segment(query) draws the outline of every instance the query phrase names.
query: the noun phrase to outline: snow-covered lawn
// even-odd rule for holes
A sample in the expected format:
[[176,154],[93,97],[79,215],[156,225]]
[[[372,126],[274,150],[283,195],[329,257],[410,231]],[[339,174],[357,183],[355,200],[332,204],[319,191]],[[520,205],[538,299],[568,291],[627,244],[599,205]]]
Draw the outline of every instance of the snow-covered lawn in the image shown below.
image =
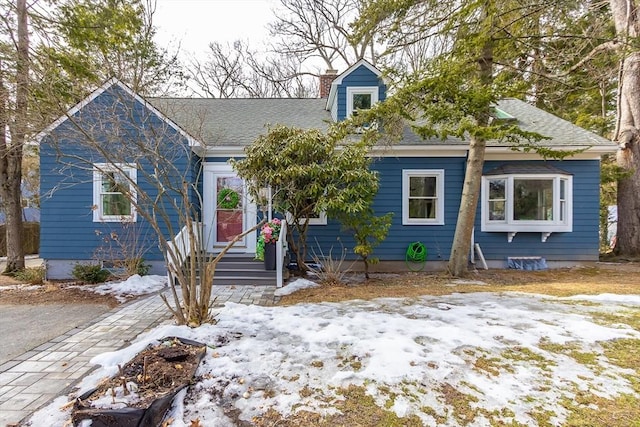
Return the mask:
[[133,296],[139,296],[159,291],[167,286],[167,276],[152,275],[142,276],[135,274],[123,281],[115,281],[109,282],[93,287],[87,287],[86,289],[102,295],[111,294],[122,303]]
[[[567,402],[577,405],[576,395],[586,393],[603,398],[614,398],[622,394],[636,395],[630,382],[636,371],[616,365],[606,357],[607,341],[618,339],[640,339],[640,333],[618,320],[628,314],[638,317],[640,295],[611,295],[564,298],[512,293],[472,293],[433,297],[381,299],[275,307],[248,306],[228,303],[219,311],[217,324],[197,328],[162,326],[141,337],[129,347],[121,351],[99,355],[92,360],[102,367],[81,382],[81,392],[90,389],[102,378],[116,373],[118,364],[124,363],[148,344],[166,336],[178,336],[207,343],[210,347],[198,371],[198,382],[188,390],[179,394],[169,415],[172,420],[167,426],[235,426],[228,414],[239,413],[239,419],[250,421],[271,409],[285,416],[304,410],[329,416],[336,413],[345,397],[342,390],[350,385],[362,386],[380,407],[400,417],[416,416],[425,425],[505,425],[537,425],[541,413],[551,425],[562,425],[568,415]],[[58,410],[70,399],[65,395],[35,415],[31,422],[33,426],[62,425],[69,417],[69,410]],[[466,407],[474,414],[466,420],[463,411]]]

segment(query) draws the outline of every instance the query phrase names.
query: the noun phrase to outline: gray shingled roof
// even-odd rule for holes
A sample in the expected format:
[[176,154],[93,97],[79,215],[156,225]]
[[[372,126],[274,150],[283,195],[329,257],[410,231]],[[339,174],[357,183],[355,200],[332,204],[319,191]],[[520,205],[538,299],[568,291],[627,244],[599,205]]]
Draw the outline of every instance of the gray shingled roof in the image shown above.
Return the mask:
[[[326,129],[331,119],[330,113],[325,110],[326,99],[297,99],[283,98],[279,99],[243,98],[221,99],[199,98],[153,98],[148,101],[192,136],[208,145],[242,146],[250,144],[261,134],[266,133],[266,124],[280,124],[305,128]],[[497,107],[515,118],[518,125],[524,130],[538,133],[551,139],[541,141],[542,146],[613,146],[612,142],[560,118],[517,99],[500,100]],[[407,128],[401,145],[428,145],[445,144],[454,145],[467,144],[467,141],[452,138],[444,142],[436,139],[424,140]],[[490,140],[489,146],[507,146],[508,144]]]
[[499,175],[522,174],[556,174],[573,175],[573,174],[557,167],[546,164],[504,164],[486,172],[482,175]]
[[279,99],[247,98],[213,99],[209,98],[152,98],[148,101],[193,137],[208,145],[242,146],[251,144],[259,135],[266,133],[266,125],[280,124],[308,129],[315,128],[324,130],[331,119],[329,112],[325,110],[326,99],[303,99],[283,98]]
[[614,143],[596,134],[586,130],[576,125],[518,99],[509,98],[499,101],[498,108],[514,117],[518,120],[517,124],[525,131],[535,132],[551,138],[552,139],[542,141],[543,144],[557,146],[567,145],[582,146],[596,146],[600,145],[611,146],[615,146]]
[[[609,146],[615,149],[615,144],[608,140],[599,136],[572,123],[520,100],[512,98],[508,98],[498,102],[497,108],[515,118],[514,124],[518,125],[522,130],[537,133],[551,139],[545,139],[539,142],[540,145],[557,147],[568,146]],[[430,145],[443,144],[441,140],[434,138],[425,141],[408,128],[405,130],[402,145]],[[468,142],[457,138],[449,138],[444,143],[457,145],[462,144],[468,144]],[[487,145],[497,147],[511,145],[506,142],[488,141]]]

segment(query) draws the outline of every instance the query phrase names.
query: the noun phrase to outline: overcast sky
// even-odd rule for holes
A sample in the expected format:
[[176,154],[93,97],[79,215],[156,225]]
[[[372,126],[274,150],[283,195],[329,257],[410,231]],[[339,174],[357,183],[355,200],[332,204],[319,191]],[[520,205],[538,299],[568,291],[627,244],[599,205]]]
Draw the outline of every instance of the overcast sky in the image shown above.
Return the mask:
[[193,53],[198,55],[205,50],[211,41],[232,42],[239,39],[244,40],[249,40],[251,46],[258,47],[263,39],[268,36],[267,23],[272,22],[273,18],[272,7],[275,0],[157,0],[157,8],[154,18],[154,25],[158,28],[157,41],[162,46],[181,43],[181,50],[186,53]]

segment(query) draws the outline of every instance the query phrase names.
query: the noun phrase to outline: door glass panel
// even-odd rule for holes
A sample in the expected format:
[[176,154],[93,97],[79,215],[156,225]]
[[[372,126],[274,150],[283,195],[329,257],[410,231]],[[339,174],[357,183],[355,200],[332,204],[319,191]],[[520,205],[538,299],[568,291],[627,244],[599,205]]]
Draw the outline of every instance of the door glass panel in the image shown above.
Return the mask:
[[243,212],[244,206],[244,188],[242,179],[234,176],[218,176],[216,179],[216,241],[222,243],[230,242],[234,237],[243,232],[244,218]]

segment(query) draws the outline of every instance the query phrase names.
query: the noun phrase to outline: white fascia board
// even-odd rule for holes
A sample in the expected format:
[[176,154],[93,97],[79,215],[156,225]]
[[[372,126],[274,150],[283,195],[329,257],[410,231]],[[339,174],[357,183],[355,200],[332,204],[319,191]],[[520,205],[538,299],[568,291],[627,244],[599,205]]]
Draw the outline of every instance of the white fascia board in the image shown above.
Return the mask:
[[203,157],[245,157],[244,146],[230,146],[221,145],[217,146],[209,146],[205,147],[204,153]]
[[[369,155],[374,157],[466,157],[468,150],[468,145],[459,144],[451,145],[445,143],[436,145],[402,145],[376,146],[371,149]],[[485,160],[542,160],[541,156],[535,153],[525,153],[514,151],[507,147],[487,147],[485,155]],[[204,152],[204,157],[245,157],[244,146],[230,145],[218,145],[216,146],[207,146]],[[600,159],[601,154],[615,152],[615,150],[598,150],[606,147],[593,147],[587,151],[566,158],[565,160],[587,160]],[[581,147],[554,147],[554,149],[574,150]]]
[[[466,145],[450,145],[445,143],[436,145],[402,145],[376,146],[371,149],[369,155],[374,157],[466,157],[470,147]],[[485,154],[485,160],[542,160],[541,156],[535,153],[523,153],[511,150],[507,147],[487,147]],[[204,157],[245,157],[244,146],[234,145],[217,145],[215,146],[208,146],[204,151]],[[593,147],[586,151],[567,158],[564,160],[599,160],[602,154],[613,152],[609,150],[597,150],[604,147]],[[577,149],[580,147],[562,147],[566,150],[572,150]]]

